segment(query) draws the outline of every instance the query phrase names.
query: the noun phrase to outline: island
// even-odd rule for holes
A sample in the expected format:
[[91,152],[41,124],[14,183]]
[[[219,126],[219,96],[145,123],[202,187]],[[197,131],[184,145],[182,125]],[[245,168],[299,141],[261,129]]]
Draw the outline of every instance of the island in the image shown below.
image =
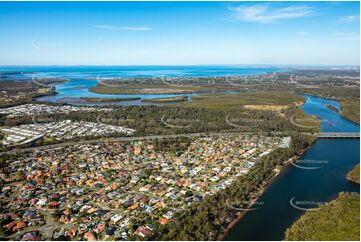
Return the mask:
[[124,98],[105,98],[87,97],[81,97],[81,99],[86,101],[88,103],[109,103],[118,102],[135,101],[142,99],[138,97]]
[[159,103],[164,103],[181,102],[188,101],[188,97],[186,96],[174,96],[176,97],[160,98],[144,99],[142,99],[142,102],[146,102]]
[[327,104],[327,108],[332,111],[337,113],[340,111],[334,106],[329,104],[328,106]]

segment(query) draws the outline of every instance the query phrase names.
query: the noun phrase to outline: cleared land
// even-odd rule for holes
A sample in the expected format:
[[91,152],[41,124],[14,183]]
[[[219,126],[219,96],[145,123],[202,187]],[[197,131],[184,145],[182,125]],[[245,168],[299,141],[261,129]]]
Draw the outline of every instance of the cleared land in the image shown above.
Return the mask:
[[284,110],[288,108],[290,106],[284,105],[244,105],[244,108],[252,110],[270,111],[274,111],[279,112]]
[[308,211],[286,231],[286,240],[294,240],[301,241],[318,240],[325,241],[342,240],[340,241],[350,240],[359,241],[360,237],[360,215],[359,211],[360,205],[360,196],[356,193],[340,193],[338,198],[326,204],[320,206],[320,210],[314,210]]

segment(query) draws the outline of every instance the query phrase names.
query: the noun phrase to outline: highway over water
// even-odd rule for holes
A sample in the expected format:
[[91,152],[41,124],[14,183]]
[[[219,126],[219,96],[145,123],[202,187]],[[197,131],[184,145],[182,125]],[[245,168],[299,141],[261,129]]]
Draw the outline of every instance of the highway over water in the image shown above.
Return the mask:
[[348,138],[346,139],[352,138],[359,139],[360,137],[360,133],[356,132],[321,132],[314,135],[318,138],[334,139],[341,138]]

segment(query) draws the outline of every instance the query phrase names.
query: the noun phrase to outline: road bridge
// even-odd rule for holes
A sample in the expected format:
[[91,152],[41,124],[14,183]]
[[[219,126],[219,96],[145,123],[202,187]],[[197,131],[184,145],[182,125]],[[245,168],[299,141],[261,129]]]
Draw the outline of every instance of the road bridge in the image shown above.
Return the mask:
[[360,137],[360,133],[356,132],[319,132],[321,133],[317,133],[313,134],[318,138],[329,139],[359,139]]

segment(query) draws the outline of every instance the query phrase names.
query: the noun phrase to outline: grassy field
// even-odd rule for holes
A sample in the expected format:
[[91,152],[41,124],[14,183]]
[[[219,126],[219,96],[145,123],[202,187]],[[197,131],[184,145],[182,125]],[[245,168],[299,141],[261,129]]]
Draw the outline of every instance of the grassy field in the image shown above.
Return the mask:
[[360,182],[360,164],[359,164],[355,166],[353,170],[352,170],[347,174],[347,178],[348,180],[359,184]]
[[342,110],[341,115],[354,122],[359,123],[360,123],[360,100],[356,98],[345,98],[347,99],[342,99],[340,100],[341,108]]
[[359,241],[360,237],[360,197],[358,193],[340,193],[338,198],[326,204],[320,206],[319,210],[308,211],[286,231],[286,236],[285,240],[307,241],[312,240],[331,241],[338,240],[342,241],[349,240]]

